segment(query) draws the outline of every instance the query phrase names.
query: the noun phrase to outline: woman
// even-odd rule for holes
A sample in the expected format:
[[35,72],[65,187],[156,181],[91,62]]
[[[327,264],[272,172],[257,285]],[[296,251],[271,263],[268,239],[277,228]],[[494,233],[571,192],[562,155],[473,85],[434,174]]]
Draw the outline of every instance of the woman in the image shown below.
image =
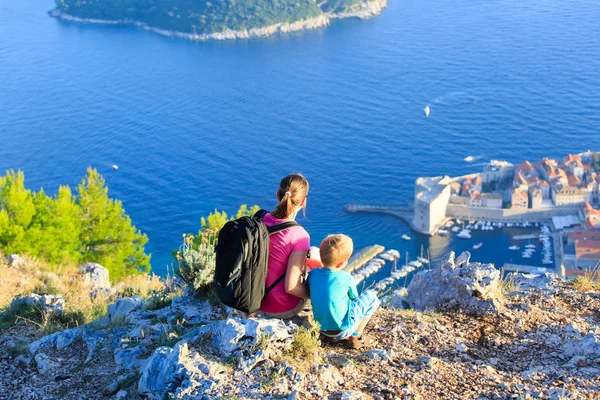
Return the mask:
[[[267,288],[276,281],[285,272],[285,278],[272,289],[263,300],[260,310],[268,317],[273,318],[288,319],[298,314],[304,307],[309,297],[308,287],[301,281],[307,252],[310,250],[310,238],[307,232],[300,226],[295,226],[274,234],[270,236],[268,273],[266,284]],[[291,174],[282,179],[276,195],[279,204],[274,210],[264,216],[262,220],[267,226],[271,226],[295,219],[299,211],[305,208],[309,188],[308,181],[300,174]]]

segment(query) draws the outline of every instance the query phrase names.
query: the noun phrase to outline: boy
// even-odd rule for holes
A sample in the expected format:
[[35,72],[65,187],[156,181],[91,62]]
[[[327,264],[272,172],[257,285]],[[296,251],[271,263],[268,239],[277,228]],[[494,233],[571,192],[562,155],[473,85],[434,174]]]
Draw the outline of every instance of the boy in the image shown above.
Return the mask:
[[359,348],[370,344],[371,340],[364,335],[363,331],[366,325],[381,303],[373,291],[366,291],[359,296],[357,290],[354,279],[350,273],[343,271],[353,251],[353,242],[348,236],[339,234],[327,236],[320,245],[320,256],[323,267],[312,270],[309,275],[308,280],[314,317],[321,327],[321,338],[330,341],[341,341],[351,348]]

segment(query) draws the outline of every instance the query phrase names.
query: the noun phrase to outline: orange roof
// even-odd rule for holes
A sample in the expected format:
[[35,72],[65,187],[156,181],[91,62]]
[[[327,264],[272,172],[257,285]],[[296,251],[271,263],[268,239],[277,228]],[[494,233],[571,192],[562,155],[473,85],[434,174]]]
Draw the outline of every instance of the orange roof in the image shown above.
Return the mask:
[[525,161],[525,162],[518,166],[518,168],[524,175],[528,175],[532,172],[533,168],[533,166],[529,161]]
[[515,196],[520,197],[523,199],[528,200],[528,196],[526,192],[522,190],[514,190],[512,195],[513,197]]
[[564,160],[566,164],[573,162],[577,162],[575,163],[581,164],[581,160],[582,161],[580,156],[570,154],[566,156]]
[[544,180],[542,180],[540,179],[538,183],[542,186],[549,186],[548,182]]
[[571,240],[600,240],[600,230],[597,230],[593,231],[582,231],[570,232],[568,235],[568,239]]
[[571,174],[568,177],[568,185],[571,186],[577,186],[581,184],[581,180],[575,176]]
[[527,185],[527,182],[521,172],[517,172],[516,176],[515,174],[514,182],[518,183],[520,185]]

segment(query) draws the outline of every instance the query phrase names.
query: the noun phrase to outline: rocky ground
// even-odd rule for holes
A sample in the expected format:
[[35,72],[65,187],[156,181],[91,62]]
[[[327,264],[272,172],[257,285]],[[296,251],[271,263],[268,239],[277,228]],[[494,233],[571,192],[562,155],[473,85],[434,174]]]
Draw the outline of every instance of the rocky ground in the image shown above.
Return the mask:
[[[0,331],[0,399],[132,399],[145,398],[252,399],[279,398],[302,399],[322,398],[339,399],[600,399],[600,294],[596,292],[578,292],[567,282],[548,276],[531,277],[520,275],[513,279],[504,294],[491,302],[481,299],[483,293],[499,284],[478,265],[459,259],[440,266],[443,279],[431,272],[424,272],[445,285],[455,280],[450,286],[432,291],[429,295],[445,293],[450,297],[436,303],[435,311],[418,312],[411,309],[380,309],[366,331],[377,342],[369,349],[351,350],[338,345],[317,346],[316,331],[297,326],[311,324],[308,318],[287,322],[247,317],[234,311],[191,297],[175,298],[170,305],[145,302],[138,298],[121,299],[111,306],[107,317],[92,324],[42,337],[36,325],[21,321]],[[484,312],[476,307],[473,297],[464,303],[459,296],[475,297],[485,303]],[[418,308],[410,295],[404,302]],[[466,285],[471,291],[459,289],[457,282]]]

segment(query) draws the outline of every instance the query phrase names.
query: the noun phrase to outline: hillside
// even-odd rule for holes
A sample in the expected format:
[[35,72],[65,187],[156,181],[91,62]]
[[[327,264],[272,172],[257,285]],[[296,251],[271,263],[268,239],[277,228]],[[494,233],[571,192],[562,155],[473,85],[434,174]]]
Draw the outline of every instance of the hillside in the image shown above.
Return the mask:
[[[409,287],[407,297],[395,296],[375,315],[366,333],[376,341],[371,348],[352,350],[336,345],[321,345],[308,310],[299,318],[285,322],[241,314],[211,301],[165,290],[161,296],[120,298],[110,305],[106,315],[94,322],[51,334],[32,322],[33,316],[0,326],[0,392],[12,399],[78,398],[153,399],[171,398],[192,399],[262,399],[277,398],[300,399],[437,399],[460,398],[503,399],[592,399],[600,396],[600,286],[590,281],[567,282],[551,275],[536,276],[517,274],[502,282],[493,266],[470,263],[467,254],[455,259],[452,253],[434,269],[419,272]],[[11,313],[10,309],[3,313],[4,320]],[[2,267],[23,270],[23,266]]]
[[244,32],[280,25],[282,30],[291,30],[308,29],[329,24],[329,17],[336,17],[335,13],[342,13],[344,17],[368,17],[378,14],[385,5],[385,0],[327,0],[318,3],[312,0],[247,0],[243,1],[231,0],[204,1],[182,0],[68,0],[56,0],[56,9],[51,15],[83,22],[134,22],[143,24],[152,29],[166,31],[177,32],[189,35],[197,35],[202,38],[206,35],[216,34],[229,31]]

